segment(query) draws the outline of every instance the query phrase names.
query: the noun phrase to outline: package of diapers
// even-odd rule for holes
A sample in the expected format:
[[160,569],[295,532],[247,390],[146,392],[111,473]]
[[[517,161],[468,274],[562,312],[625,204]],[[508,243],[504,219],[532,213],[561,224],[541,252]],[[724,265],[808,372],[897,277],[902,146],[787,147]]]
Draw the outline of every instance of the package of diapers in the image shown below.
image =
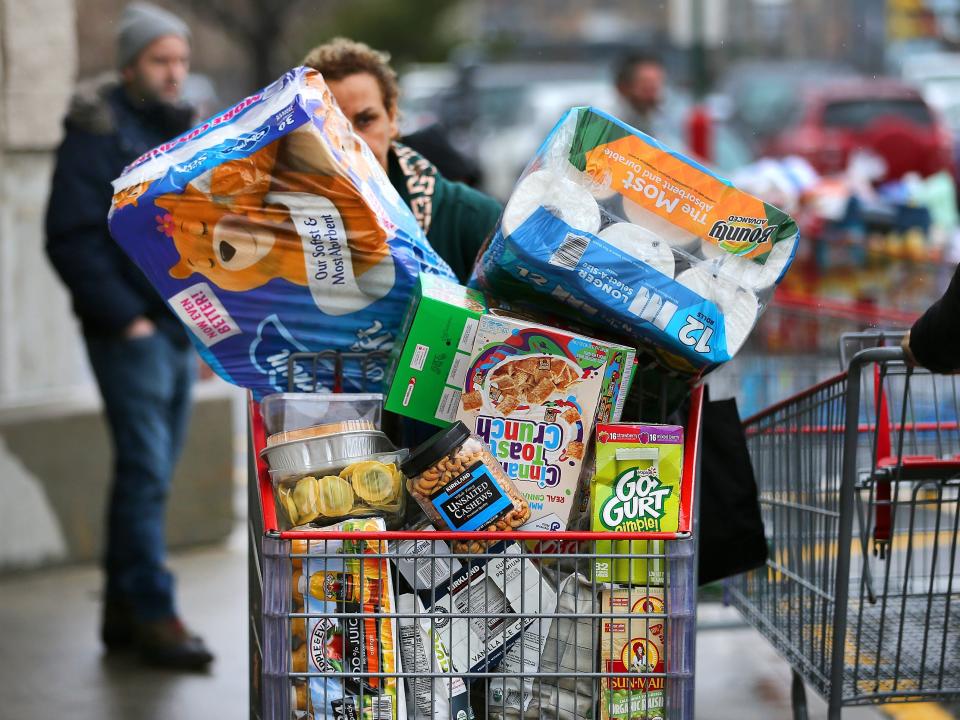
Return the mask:
[[[421,271],[455,279],[448,266],[437,256],[370,150],[352,130],[317,71],[297,67],[256,95],[137,159],[115,182],[109,222],[111,232],[185,325],[205,361],[226,380],[254,391],[256,397],[289,390],[320,390],[332,386],[334,363],[290,362],[295,353],[335,350],[345,353],[387,353],[395,340],[413,287]],[[386,356],[374,354],[371,363],[343,363],[344,389],[379,390]]]
[[667,367],[683,375],[699,375],[732,358],[743,345],[793,259],[799,239],[796,223],[785,213],[740,190],[702,166],[601,111],[580,106],[567,112],[547,137],[515,187],[493,238],[474,272],[471,284],[518,307],[575,319],[601,335],[634,340]]

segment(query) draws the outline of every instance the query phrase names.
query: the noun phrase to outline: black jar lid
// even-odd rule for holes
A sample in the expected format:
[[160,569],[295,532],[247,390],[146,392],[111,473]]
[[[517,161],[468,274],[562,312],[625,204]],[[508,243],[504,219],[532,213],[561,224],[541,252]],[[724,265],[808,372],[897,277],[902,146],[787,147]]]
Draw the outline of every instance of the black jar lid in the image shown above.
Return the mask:
[[471,436],[471,432],[462,421],[458,421],[451,426],[438,432],[416,448],[401,465],[401,472],[407,477],[415,477],[436,463],[442,458],[461,445]]

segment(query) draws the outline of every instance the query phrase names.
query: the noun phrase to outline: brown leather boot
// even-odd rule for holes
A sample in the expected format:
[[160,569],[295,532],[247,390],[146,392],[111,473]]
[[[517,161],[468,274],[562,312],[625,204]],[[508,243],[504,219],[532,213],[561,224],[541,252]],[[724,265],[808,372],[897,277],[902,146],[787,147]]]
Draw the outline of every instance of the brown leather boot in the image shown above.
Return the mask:
[[188,632],[180,620],[175,617],[162,620],[138,623],[136,630],[136,646],[144,663],[175,670],[194,671],[203,671],[215,658],[205,645],[202,639]]

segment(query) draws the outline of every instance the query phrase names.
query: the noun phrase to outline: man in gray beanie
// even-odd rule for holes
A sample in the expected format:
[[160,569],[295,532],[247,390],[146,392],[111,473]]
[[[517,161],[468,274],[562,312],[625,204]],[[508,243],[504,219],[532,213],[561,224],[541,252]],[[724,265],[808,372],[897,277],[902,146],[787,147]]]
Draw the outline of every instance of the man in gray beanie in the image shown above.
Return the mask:
[[179,18],[156,6],[140,2],[127,6],[120,21],[117,42],[120,77],[100,78],[79,85],[65,121],[65,136],[59,150],[46,217],[47,253],[72,296],[74,310],[82,325],[89,359],[100,389],[113,439],[114,470],[108,507],[104,563],[106,577],[102,640],[108,651],[135,648],[148,663],[179,669],[204,669],[213,659],[201,639],[187,632],[176,612],[172,574],[165,568],[165,513],[167,496],[189,417],[191,388],[196,361],[179,321],[110,235],[106,224],[112,196],[111,183],[133,159],[190,129],[193,112],[180,102],[183,83],[189,70],[189,29]]

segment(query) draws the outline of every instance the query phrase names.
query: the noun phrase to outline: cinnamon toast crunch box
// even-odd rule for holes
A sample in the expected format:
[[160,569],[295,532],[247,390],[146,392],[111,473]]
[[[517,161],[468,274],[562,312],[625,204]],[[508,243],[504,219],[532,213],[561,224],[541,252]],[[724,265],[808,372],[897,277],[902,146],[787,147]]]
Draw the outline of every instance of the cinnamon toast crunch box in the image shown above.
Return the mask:
[[579,480],[596,421],[620,416],[633,373],[635,353],[633,349],[530,322],[520,318],[491,314],[481,317],[456,417],[484,440],[530,506],[531,517],[521,530],[553,531],[566,529],[576,503]]
[[344,389],[377,389],[420,271],[455,279],[448,266],[437,256],[371,151],[353,130],[317,71],[297,67],[258,93],[139,158],[116,180],[109,222],[111,233],[182,321],[204,360],[224,379],[252,390],[256,396],[289,390],[321,390],[333,384],[333,360],[316,368],[292,357],[297,353],[331,350],[355,353],[382,351],[375,362],[344,365]]

